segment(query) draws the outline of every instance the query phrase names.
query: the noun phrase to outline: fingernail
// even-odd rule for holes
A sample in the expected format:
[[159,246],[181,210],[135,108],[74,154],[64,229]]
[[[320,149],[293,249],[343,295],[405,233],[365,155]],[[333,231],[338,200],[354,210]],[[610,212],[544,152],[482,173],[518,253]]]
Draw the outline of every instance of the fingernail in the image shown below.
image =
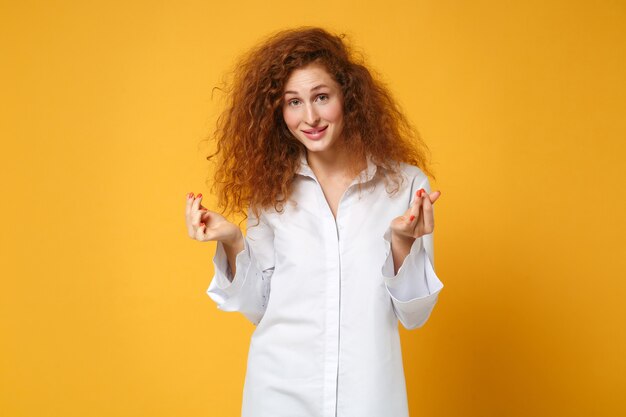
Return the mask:
[[192,198],[194,194],[192,193],[194,192],[192,192],[188,194],[187,197],[188,199]]
[[410,216],[410,221],[412,222],[415,218],[415,216],[413,215]]
[[422,197],[425,192],[426,191],[422,188],[423,189],[418,190],[418,197]]
[[202,198],[202,194],[198,194],[197,197],[198,198]]

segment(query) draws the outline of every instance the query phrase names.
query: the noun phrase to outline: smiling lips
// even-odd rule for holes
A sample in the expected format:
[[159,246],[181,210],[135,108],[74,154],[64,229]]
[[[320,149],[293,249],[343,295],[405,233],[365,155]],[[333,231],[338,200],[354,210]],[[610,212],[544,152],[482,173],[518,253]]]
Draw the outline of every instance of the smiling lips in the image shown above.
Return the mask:
[[328,126],[329,125],[323,126],[325,127],[315,129],[303,130],[301,131],[310,139],[318,139],[322,137]]

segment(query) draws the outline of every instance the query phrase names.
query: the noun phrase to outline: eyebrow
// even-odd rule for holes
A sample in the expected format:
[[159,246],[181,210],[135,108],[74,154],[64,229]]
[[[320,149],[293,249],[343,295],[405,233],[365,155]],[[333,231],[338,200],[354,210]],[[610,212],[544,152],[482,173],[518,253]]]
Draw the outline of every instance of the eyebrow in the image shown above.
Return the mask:
[[[320,84],[312,88],[311,89],[310,91],[312,92],[320,89],[325,87],[328,88],[328,86],[324,84]],[[291,91],[285,91],[284,94],[293,94],[298,95],[299,93],[295,91]]]

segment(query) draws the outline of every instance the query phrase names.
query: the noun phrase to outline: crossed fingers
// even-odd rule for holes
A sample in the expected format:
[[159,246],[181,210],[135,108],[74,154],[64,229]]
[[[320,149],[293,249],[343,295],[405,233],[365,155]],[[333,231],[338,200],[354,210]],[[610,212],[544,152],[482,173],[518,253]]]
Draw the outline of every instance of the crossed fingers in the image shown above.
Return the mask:
[[194,239],[203,241],[205,238],[205,224],[202,220],[202,216],[207,212],[207,209],[201,205],[202,194],[198,194],[195,198],[193,193],[189,193],[187,196],[186,209],[185,213],[186,215],[186,224],[189,236]]
[[429,194],[423,189],[421,189],[416,192],[415,198],[412,205],[403,216],[405,223],[404,233],[415,238],[419,237],[423,235],[432,233],[434,228],[433,204],[439,197],[442,194],[438,191]]

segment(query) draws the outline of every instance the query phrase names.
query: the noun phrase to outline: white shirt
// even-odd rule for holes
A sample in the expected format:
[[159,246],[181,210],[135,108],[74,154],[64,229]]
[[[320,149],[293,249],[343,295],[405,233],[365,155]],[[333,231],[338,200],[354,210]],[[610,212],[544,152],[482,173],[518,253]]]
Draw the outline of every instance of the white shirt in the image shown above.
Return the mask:
[[[207,292],[222,311],[240,311],[256,325],[250,344],[242,408],[242,417],[407,417],[408,408],[398,326],[398,319],[408,330],[422,326],[428,319],[443,285],[433,270],[433,246],[432,233],[416,240],[395,277],[390,240],[390,222],[409,208],[416,191],[423,188],[430,193],[429,180],[419,168],[402,163],[404,181],[396,195],[388,196],[382,175],[376,175],[377,168],[368,158],[368,167],[352,183],[340,200],[336,221],[313,172],[302,157],[302,163],[293,184],[293,194],[282,214],[272,210],[262,211],[258,227],[255,217],[250,216],[243,251],[236,256],[236,274],[231,282],[227,259],[222,244],[218,243],[214,259],[215,273]],[[363,187],[359,195],[357,185],[360,181]]]

